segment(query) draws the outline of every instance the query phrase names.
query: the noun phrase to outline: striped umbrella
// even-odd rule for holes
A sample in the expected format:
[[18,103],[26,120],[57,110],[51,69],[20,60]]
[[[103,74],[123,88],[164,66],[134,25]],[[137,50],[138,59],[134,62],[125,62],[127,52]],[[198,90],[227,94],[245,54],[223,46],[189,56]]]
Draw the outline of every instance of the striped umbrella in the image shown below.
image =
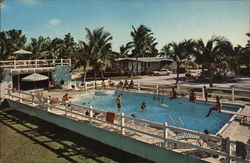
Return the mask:
[[21,79],[21,81],[33,81],[35,84],[35,90],[36,88],[36,81],[48,80],[47,79],[49,78],[47,76],[35,73],[32,74],[27,76]]

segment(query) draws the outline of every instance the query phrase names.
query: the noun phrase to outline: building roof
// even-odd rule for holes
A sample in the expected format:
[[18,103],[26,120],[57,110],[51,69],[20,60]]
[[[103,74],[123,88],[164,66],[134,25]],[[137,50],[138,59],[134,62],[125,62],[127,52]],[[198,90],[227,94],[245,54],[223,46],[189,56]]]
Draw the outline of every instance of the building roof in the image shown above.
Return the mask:
[[[157,62],[166,61],[173,62],[173,60],[171,59],[169,59],[165,57],[139,57],[138,60],[140,62]],[[132,61],[136,61],[136,58],[119,58],[115,60],[118,61],[122,61],[127,60]]]

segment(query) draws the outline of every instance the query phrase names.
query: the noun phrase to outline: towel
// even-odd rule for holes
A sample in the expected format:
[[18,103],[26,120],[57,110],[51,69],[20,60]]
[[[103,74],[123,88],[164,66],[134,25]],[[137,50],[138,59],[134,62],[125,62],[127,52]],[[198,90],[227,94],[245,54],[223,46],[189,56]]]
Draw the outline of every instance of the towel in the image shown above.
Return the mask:
[[106,117],[106,121],[112,123],[114,123],[115,115],[115,114],[111,112],[107,112]]
[[246,148],[244,143],[239,141],[236,141],[236,155],[242,157],[240,158],[245,159],[247,155],[247,153]]

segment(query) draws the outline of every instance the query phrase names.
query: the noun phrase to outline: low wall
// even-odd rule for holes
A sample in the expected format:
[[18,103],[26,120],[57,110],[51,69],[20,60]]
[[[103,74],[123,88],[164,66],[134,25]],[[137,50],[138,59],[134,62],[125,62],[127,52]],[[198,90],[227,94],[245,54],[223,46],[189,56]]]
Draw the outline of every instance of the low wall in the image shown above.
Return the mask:
[[102,129],[94,127],[94,126],[88,123],[79,122],[68,118],[61,115],[58,115],[42,110],[36,108],[8,99],[9,105],[17,110],[25,113],[39,118],[67,129],[98,141],[111,146],[136,155],[156,162],[160,162],[164,163],[168,162],[175,163],[182,163],[180,162],[193,163],[204,162],[204,161],[185,155],[152,145],[143,142],[115,133]]

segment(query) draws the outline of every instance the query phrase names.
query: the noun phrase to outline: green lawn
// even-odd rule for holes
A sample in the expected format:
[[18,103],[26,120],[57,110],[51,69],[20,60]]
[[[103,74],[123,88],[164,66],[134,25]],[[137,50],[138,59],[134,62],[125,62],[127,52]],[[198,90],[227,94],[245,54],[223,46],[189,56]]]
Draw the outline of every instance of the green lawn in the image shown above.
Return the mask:
[[5,163],[26,163],[65,162],[101,162],[105,163],[120,162],[148,162],[147,160],[140,158],[105,145],[93,140],[59,127],[52,124],[27,115],[20,112],[15,111],[3,112],[0,111],[0,161],[3,161]]

